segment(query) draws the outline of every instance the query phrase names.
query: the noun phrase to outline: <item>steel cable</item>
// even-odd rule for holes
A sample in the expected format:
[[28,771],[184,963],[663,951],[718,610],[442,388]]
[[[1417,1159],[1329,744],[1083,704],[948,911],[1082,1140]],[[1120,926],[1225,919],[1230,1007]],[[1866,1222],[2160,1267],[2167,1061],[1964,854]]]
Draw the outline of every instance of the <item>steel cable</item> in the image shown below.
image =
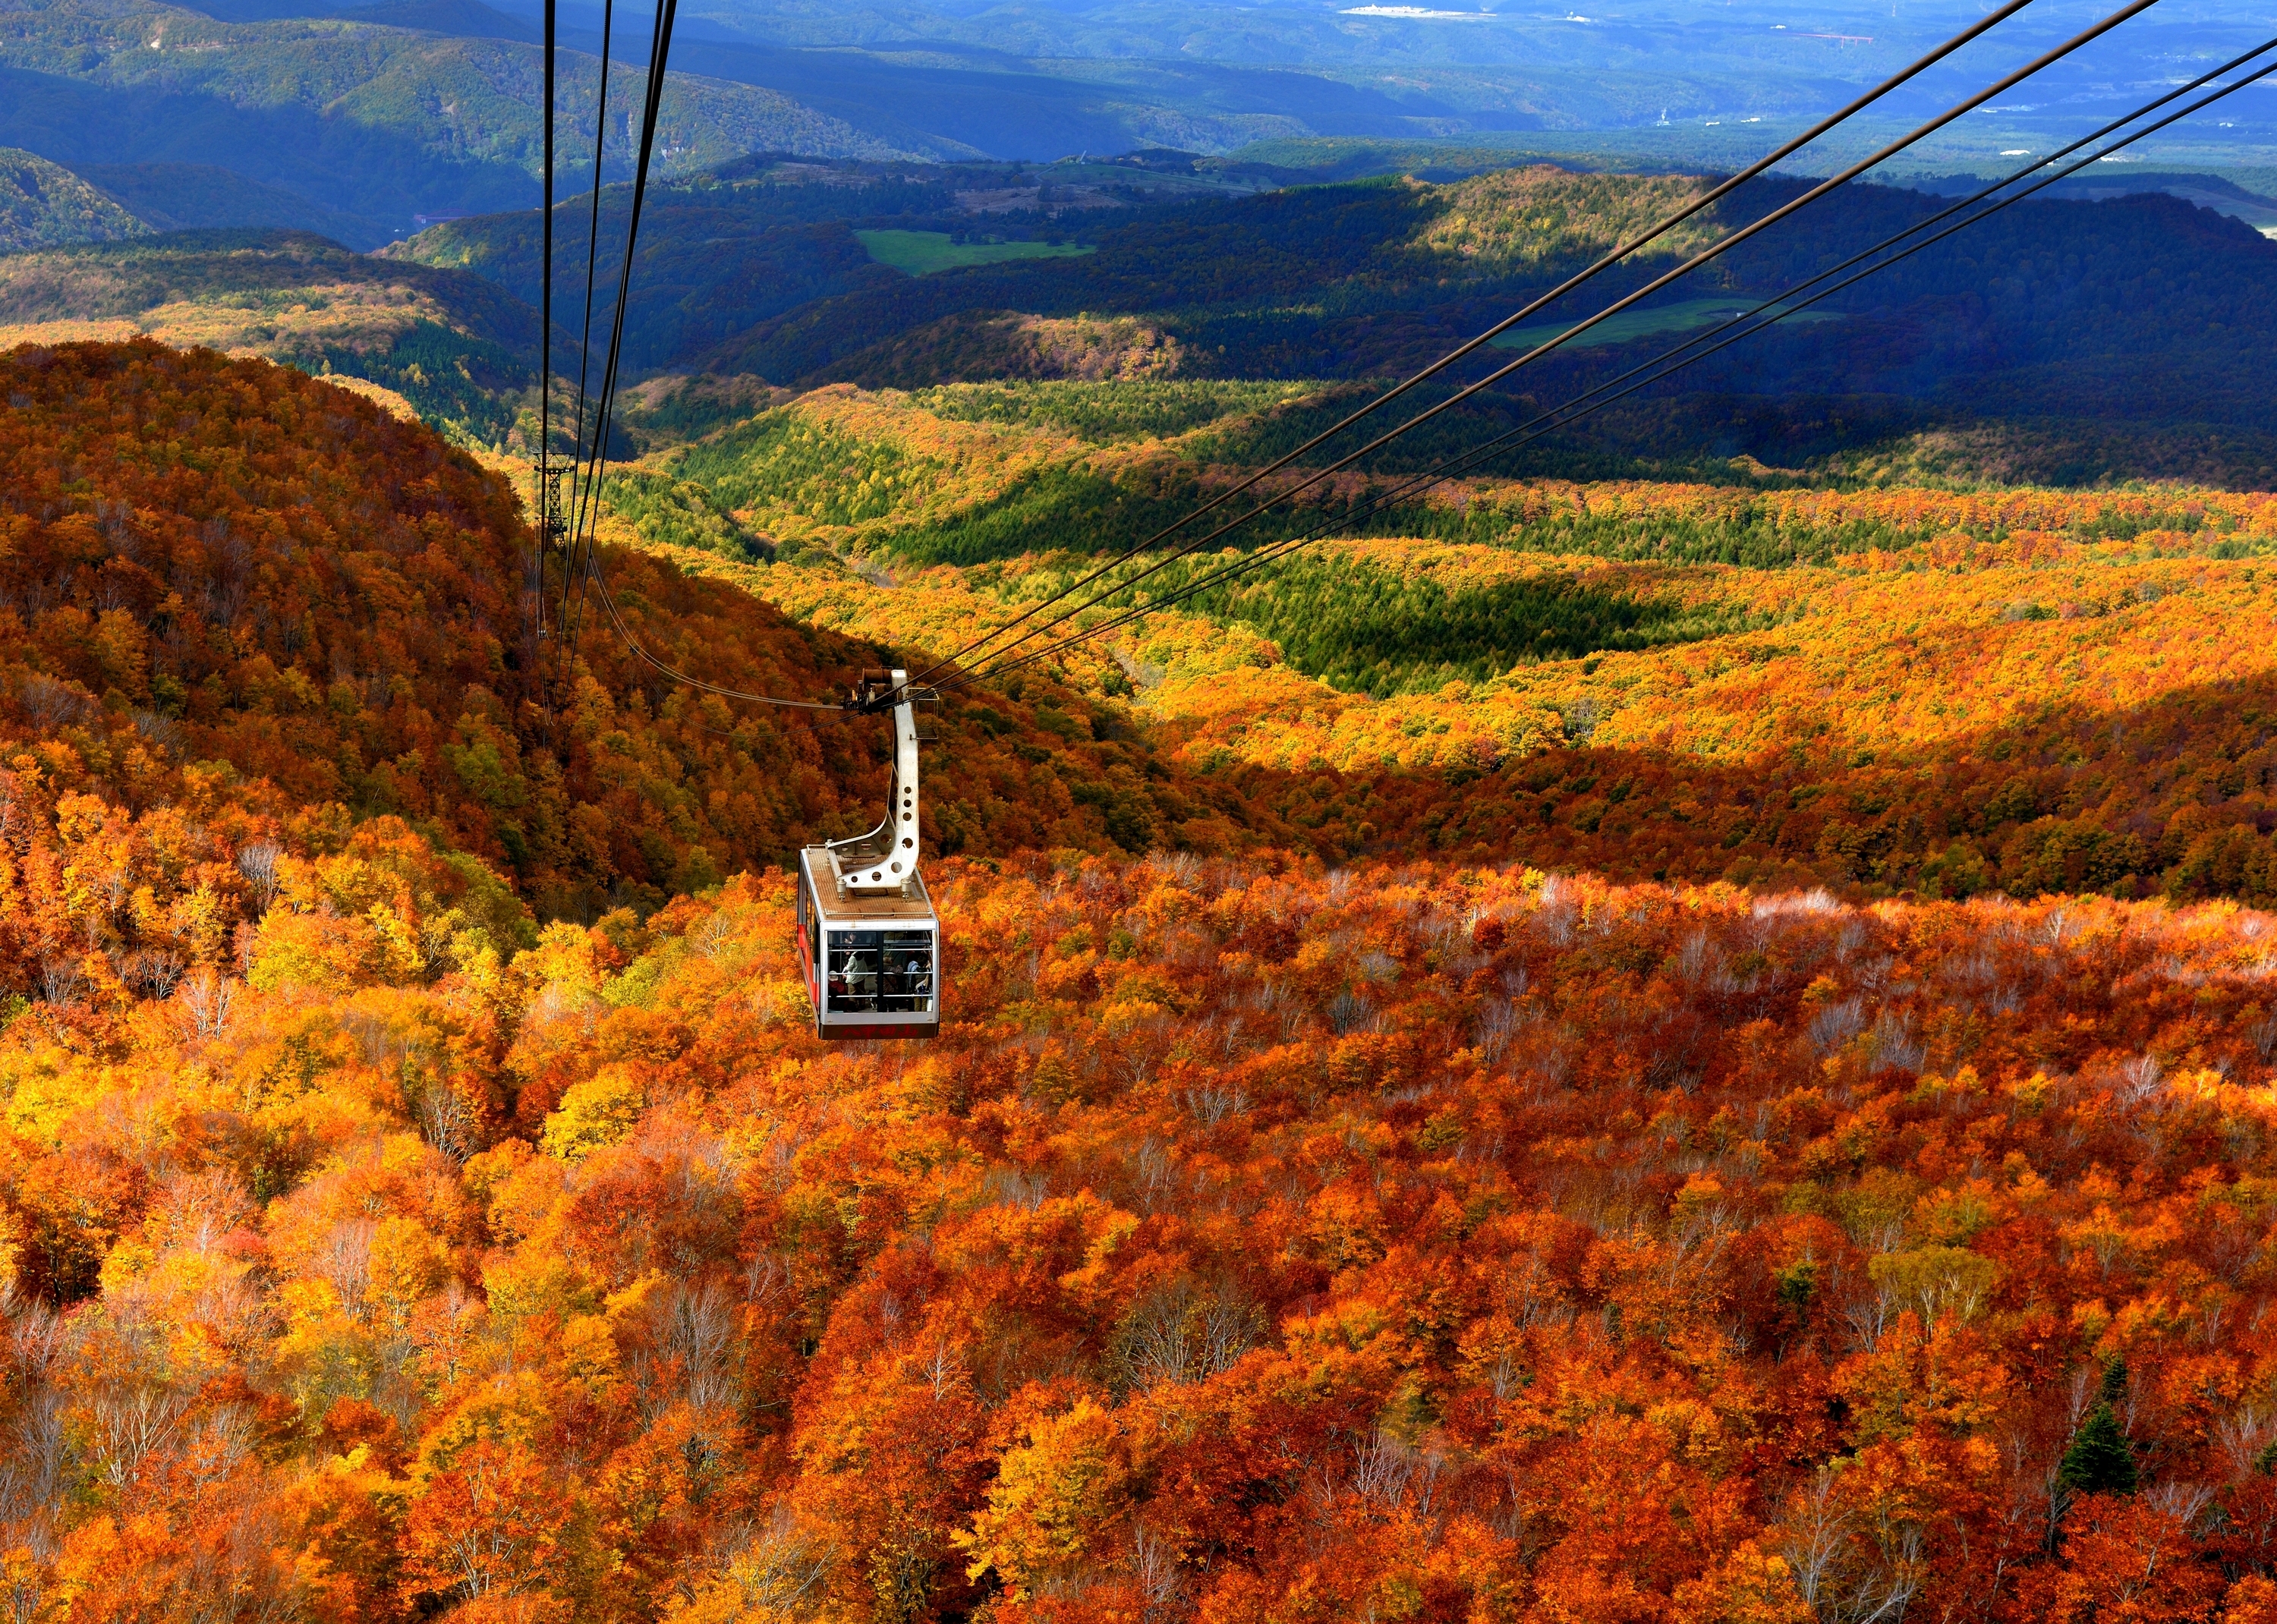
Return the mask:
[[[588,230],[588,254],[580,347],[580,363],[575,412],[569,520],[563,564],[559,632],[566,632],[574,573],[572,554],[583,521],[575,468],[583,460],[594,291],[598,282],[598,236],[607,122],[606,107],[613,43],[613,0],[604,0],[592,183]],[[556,649],[555,661],[557,672],[567,658],[566,649]]]
[[[1091,599],[1026,632],[990,657],[999,659],[1234,530],[1279,502],[1302,492],[1484,390],[1717,258],[1822,197],[2159,3],[2155,0],[2131,0],[2130,4],[2036,59],[1718,242],[1691,259],[1367,444],[1326,465],[1242,515],[1188,543]],[[1085,578],[1087,584],[1115,565],[1111,564]]]
[[1296,448],[1264,466],[1177,520],[1129,548],[1121,556],[988,634],[936,662],[911,681],[914,686],[1002,635],[1220,505],[1472,353],[1526,319],[1649,245],[1654,240],[1812,142],[2024,8],[2031,0],[2011,0],[1830,116],[1719,184],[1641,236],[1623,245]]
[[[714,684],[674,668],[647,649],[634,634],[611,595],[597,550],[598,506],[606,459],[629,297],[629,285],[666,79],[677,0],[666,0],[656,13],[639,147],[623,256],[601,384],[595,397],[595,436],[590,459],[583,458],[584,365],[581,362],[579,407],[580,472],[565,571],[560,659],[565,671],[582,631],[584,584],[591,582],[618,636],[636,656],[674,681],[724,697],[785,709],[843,713],[847,706],[758,694]],[[594,200],[586,292],[586,338],[590,344],[592,294],[595,282],[602,133],[597,133]],[[605,131],[606,22],[605,14],[602,132]],[[569,608],[570,581],[574,576],[579,588],[575,613]]]
[[543,143],[544,148],[541,315],[541,407],[537,462],[537,535],[533,561],[533,603],[537,636],[541,641],[544,634],[544,556],[551,534],[552,509],[549,479],[550,405],[554,185],[555,181],[556,57],[557,0],[545,0],[544,10],[544,74]]
[[[1768,300],[1707,334],[1686,342],[1497,437],[1409,478],[1372,500],[1359,516],[1358,523],[1446,479],[1457,477],[1497,450],[1526,444],[1571,424],[1779,322],[1987,218],[2111,155],[2277,72],[2273,64],[2051,174],[1989,208],[1799,301],[1793,299],[1800,289],[1872,255],[1983,199],[2244,63],[2277,48],[2274,39],[2060,150],[1833,269]],[[1176,604],[1256,568],[1276,562],[1338,528],[1348,529],[1356,521],[1349,515],[1273,544],[1180,588],[1156,602],[1123,611],[1108,619],[1016,660],[991,664],[985,671],[960,674],[938,686],[944,692],[983,679],[994,679]],[[1768,313],[1769,319],[1687,357],[1679,353]],[[1629,378],[1638,381],[1589,405],[1590,397]]]
[[571,537],[570,566],[579,577],[577,608],[564,627],[565,659],[582,633],[583,586],[591,584],[617,635],[636,657],[674,681],[720,696],[780,708],[842,713],[849,708],[840,704],[781,699],[720,686],[676,669],[647,649],[634,634],[610,592],[598,555],[597,533],[599,492],[605,468],[629,299],[629,286],[666,80],[676,0],[665,0],[656,15],[635,180],[609,342],[600,387],[595,397],[595,442],[583,474],[577,522]]
[[[608,350],[600,390],[596,398],[596,443],[587,467],[579,505],[585,551],[590,555],[598,531],[599,491],[607,456],[638,230],[650,174],[657,123],[659,118],[676,0],[664,0],[653,17],[651,55],[634,185]],[[590,571],[579,573],[577,600],[568,631],[569,648],[582,633],[584,590]],[[571,563],[574,570],[579,541],[579,531],[572,530]]]

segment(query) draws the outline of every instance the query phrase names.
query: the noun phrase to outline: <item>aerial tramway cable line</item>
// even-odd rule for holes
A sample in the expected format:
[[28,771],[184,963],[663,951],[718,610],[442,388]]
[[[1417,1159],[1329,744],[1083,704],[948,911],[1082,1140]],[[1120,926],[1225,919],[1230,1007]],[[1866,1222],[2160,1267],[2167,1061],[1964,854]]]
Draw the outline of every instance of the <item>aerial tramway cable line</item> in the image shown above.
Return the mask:
[[[1836,277],[2046,167],[2277,48],[2274,38],[1920,222],[1736,315],[1476,447],[1459,452],[1378,494],[1358,513],[1325,520],[1300,535],[1269,544],[1146,604],[1134,605],[1037,650],[956,676],[940,686],[943,691],[1009,674],[1212,589],[1342,529],[1346,529],[1448,479],[1458,477],[1500,450],[1515,449],[1580,421],[1746,338],[1751,337],[2043,190],[2273,72],[2273,64],[2053,172],[2006,198],[1802,299],[1796,296],[1826,277]],[[1094,599],[1086,607],[1099,607],[1120,591]]]
[[[677,670],[648,649],[627,624],[607,586],[597,546],[598,507],[609,445],[636,250],[660,113],[676,0],[664,0],[655,16],[633,190],[607,348],[594,406],[594,437],[589,455],[583,439],[585,363],[582,361],[578,407],[580,471],[565,562],[560,664],[564,670],[581,630],[585,588],[590,584],[619,638],[635,656],[672,679],[703,691],[765,705],[806,710],[888,715],[893,732],[893,760],[885,817],[869,834],[803,848],[799,857],[798,946],[819,1036],[835,1038],[910,1038],[933,1036],[939,1028],[940,923],[919,871],[919,744],[914,706],[925,697],[900,669],[864,679],[842,705],[789,700],[725,687]],[[597,127],[592,225],[589,239],[584,343],[590,344],[605,115]],[[550,300],[552,145],[547,141],[546,273]],[[541,447],[550,433],[550,390],[541,388]],[[605,26],[601,72],[604,109],[608,67]],[[552,38],[546,40],[550,131]]]
[[557,0],[544,0],[544,87],[543,132],[544,169],[541,311],[541,407],[537,481],[537,526],[533,560],[533,600],[537,634],[542,649],[544,629],[545,557],[558,521],[550,474],[548,434],[550,429],[553,218]]
[[918,681],[970,657],[977,651],[1210,512],[1238,497],[1468,356],[1526,320],[1636,254],[1679,225],[1817,140],[2031,4],[2031,0],[2010,0],[1853,101],[1588,266],[1399,383],[1312,438],[1268,463],[1161,529],[1126,549],[1122,554],[926,669]]
[[[1001,636],[1271,474],[1472,353],[1557,298],[1626,257],[2030,3],[2013,0],[1899,74],[1554,290],[1108,565],[912,679],[903,669],[866,677],[840,705],[780,699],[712,683],[671,666],[642,644],[615,603],[598,558],[595,532],[621,366],[632,269],[662,99],[676,0],[665,0],[656,13],[625,245],[588,452],[583,430],[605,118],[598,125],[577,414],[579,426],[555,664],[563,670],[582,631],[583,603],[590,587],[628,651],[670,679],[729,699],[783,708],[891,716],[895,758],[885,820],[867,835],[805,849],[799,859],[799,945],[820,1035],[906,1037],[938,1029],[939,926],[918,871],[916,703],[933,696],[923,685],[933,672]],[[2136,0],[2119,12],[1650,284],[1378,437],[1336,462],[990,656],[990,672],[1027,664],[1106,628],[1094,628],[1007,664],[1012,650],[1104,602],[1259,512],[1376,449],[1716,257],[2156,3]],[[550,300],[552,141],[547,141],[547,291]],[[541,443],[550,435],[550,376],[542,394]],[[605,32],[600,76],[605,99],[608,68]],[[552,84],[552,42],[548,33],[547,79]],[[952,679],[958,686],[976,679],[970,671]]]
[[[595,442],[578,501],[586,568],[581,572],[575,567],[580,530],[572,529],[568,576],[575,580],[576,597],[566,647],[572,647],[582,630],[586,586],[592,573],[594,534],[598,527],[600,484],[606,461],[638,229],[649,178],[677,0],[662,0],[652,17],[651,42],[634,184],[607,351],[595,414]],[[596,209],[600,185],[599,143],[597,138]],[[605,87],[609,66],[604,59],[601,72]]]
[[[604,0],[597,98],[596,127],[588,226],[588,254],[580,337],[579,370],[573,422],[572,444],[577,463],[583,460],[590,369],[594,291],[598,281],[598,245],[607,122],[608,86],[613,32],[613,0]],[[565,552],[562,615],[566,622],[571,575]],[[574,505],[567,535],[575,537],[582,521],[581,512]],[[548,419],[541,440],[551,436]]]
[[[1507,378],[1596,326],[1663,290],[2028,79],[2157,4],[2159,0],[2130,0],[2130,4],[1906,134],[1728,235],[1673,269],[1359,447],[1326,464],[1235,518],[1181,545],[1092,599],[1030,629],[991,656],[994,661],[1073,619],[1119,591],[1125,590],[1234,531],[1282,502],[1321,483],[1384,446]],[[1094,582],[1116,566],[1110,563],[1084,579]],[[1001,630],[1032,618],[1032,609]]]
[[[561,607],[553,637],[565,649],[569,638],[568,613],[575,540],[582,529],[582,514],[574,484],[566,514],[558,476],[548,468],[551,444],[551,356],[555,152],[553,136],[558,77],[554,9],[559,0],[547,0],[544,80],[546,87],[542,288],[544,361],[542,373],[537,503],[539,538],[537,552],[537,590],[533,607],[537,639],[539,702],[551,723],[553,669],[567,656],[549,657],[545,608],[551,588],[545,573],[545,559],[557,546],[562,552]],[[573,417],[571,474],[583,463],[591,343],[594,290],[597,284],[599,214],[607,121],[608,84],[613,35],[613,0],[604,0],[597,92],[597,111],[577,382]]]

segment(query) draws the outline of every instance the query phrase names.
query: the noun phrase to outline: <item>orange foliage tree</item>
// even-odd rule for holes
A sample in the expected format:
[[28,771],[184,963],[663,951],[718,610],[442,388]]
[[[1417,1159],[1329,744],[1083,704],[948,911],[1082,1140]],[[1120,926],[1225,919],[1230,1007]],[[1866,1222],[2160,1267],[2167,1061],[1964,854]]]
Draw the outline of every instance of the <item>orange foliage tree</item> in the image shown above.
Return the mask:
[[[148,1616],[221,1585],[232,1616],[681,1619],[1577,1619],[1781,1623],[1903,1611],[1981,1620],[2258,1618],[2269,1596],[2277,1377],[2263,1243],[2277,1204],[2268,918],[2224,903],[1875,904],[1438,865],[1329,871],[1306,858],[1109,860],[1069,854],[940,872],[954,968],[944,1037],[928,1047],[828,1048],[811,1036],[777,877],[501,945],[475,925],[432,967],[392,960],[346,907],[253,931],[225,1017],[200,1021],[189,991],[19,1014],[0,1049],[11,1138],[0,1197],[13,1275],[4,1418],[25,1463],[4,1485],[11,1582],[55,1616]],[[52,1208],[69,1167],[108,1167],[100,1226],[65,1232]],[[2132,1494],[2068,1487],[2098,1427],[2135,1465]],[[339,886],[323,859],[284,884]]]

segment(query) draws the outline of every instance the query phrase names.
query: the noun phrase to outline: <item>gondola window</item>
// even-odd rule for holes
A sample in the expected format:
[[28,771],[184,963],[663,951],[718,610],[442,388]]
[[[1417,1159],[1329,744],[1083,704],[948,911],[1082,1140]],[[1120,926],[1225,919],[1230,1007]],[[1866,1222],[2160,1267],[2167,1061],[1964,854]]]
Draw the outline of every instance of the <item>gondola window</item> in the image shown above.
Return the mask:
[[833,931],[828,933],[828,1002],[832,1013],[931,1013],[933,996],[933,938],[930,931]]

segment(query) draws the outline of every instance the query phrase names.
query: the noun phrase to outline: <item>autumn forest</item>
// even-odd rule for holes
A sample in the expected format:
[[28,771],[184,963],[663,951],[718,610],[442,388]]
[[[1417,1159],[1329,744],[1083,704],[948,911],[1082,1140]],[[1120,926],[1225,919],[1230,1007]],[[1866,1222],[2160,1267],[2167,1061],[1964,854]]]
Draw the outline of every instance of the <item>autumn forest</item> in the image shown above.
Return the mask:
[[[1870,1620],[2277,1624],[2277,500],[2188,478],[2055,487],[2000,465],[2018,444],[1955,434],[1803,473],[1744,462],[1675,478],[1492,473],[1399,495],[1384,474],[1314,485],[1266,534],[1333,537],[1215,585],[1203,552],[1104,608],[1155,611],[1077,649],[954,691],[930,721],[924,830],[946,947],[942,1036],[928,1043],[820,1041],[795,947],[791,856],[874,822],[889,752],[873,719],[750,706],[667,679],[595,611],[547,645],[529,616],[528,447],[479,455],[371,398],[270,362],[138,342],[29,345],[0,357],[0,1597],[11,1620],[973,1624],[1411,1620],[1466,1624],[1866,1624]],[[1343,410],[1351,385],[1137,376],[790,390],[670,379],[631,396],[598,552],[628,634],[677,668],[810,699],[960,644]]]

